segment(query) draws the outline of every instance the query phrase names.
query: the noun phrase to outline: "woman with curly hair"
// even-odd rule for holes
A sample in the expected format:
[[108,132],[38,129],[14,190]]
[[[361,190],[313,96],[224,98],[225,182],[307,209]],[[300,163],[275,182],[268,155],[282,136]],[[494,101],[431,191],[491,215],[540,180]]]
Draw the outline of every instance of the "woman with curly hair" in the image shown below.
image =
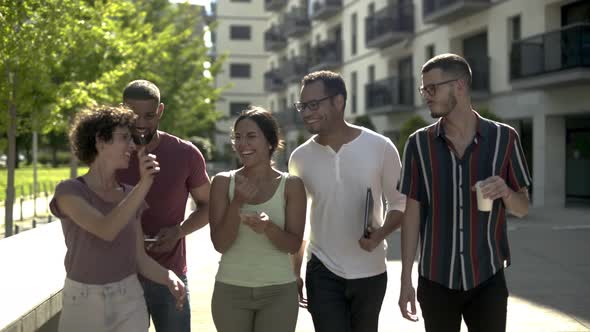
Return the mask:
[[80,177],[63,181],[57,186],[50,207],[53,214],[61,220],[67,250],[65,259],[66,277],[63,293],[63,307],[59,324],[59,331],[147,331],[149,322],[142,288],[137,277],[137,273],[167,286],[181,305],[185,296],[184,285],[172,271],[164,269],[146,254],[140,220],[141,213],[146,207],[144,200],[159,169],[159,165],[154,155],[146,154],[144,148],[137,150],[141,180],[134,188],[116,181],[115,170],[128,167],[129,159],[136,148],[130,132],[136,117],[133,111],[123,106],[113,107],[101,106],[80,112],[74,120],[69,136],[72,151],[79,160],[89,166],[88,173]]

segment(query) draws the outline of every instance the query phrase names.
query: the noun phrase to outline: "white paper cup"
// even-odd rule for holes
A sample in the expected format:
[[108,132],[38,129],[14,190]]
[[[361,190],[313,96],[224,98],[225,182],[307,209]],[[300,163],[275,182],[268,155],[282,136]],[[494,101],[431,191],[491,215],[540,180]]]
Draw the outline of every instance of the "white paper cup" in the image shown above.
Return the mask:
[[477,202],[478,210],[480,211],[487,212],[491,211],[493,203],[493,200],[492,200],[488,198],[484,198],[481,189],[482,181],[478,181],[475,185],[476,189]]

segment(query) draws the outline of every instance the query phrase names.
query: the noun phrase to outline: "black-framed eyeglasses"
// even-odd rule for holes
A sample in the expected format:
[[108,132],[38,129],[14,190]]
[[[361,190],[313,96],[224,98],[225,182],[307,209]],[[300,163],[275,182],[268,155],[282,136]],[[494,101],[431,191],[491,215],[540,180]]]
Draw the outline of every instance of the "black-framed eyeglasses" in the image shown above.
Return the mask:
[[460,80],[463,76],[456,78],[436,83],[428,84],[429,85],[419,87],[419,91],[422,96],[425,97],[427,96],[434,97],[436,94],[437,87],[446,84]]
[[321,102],[328,99],[332,98],[337,95],[331,95],[319,99],[313,100],[311,100],[307,102],[298,102],[294,103],[294,105],[295,109],[299,112],[303,112],[307,107],[311,111],[316,111],[319,107]]

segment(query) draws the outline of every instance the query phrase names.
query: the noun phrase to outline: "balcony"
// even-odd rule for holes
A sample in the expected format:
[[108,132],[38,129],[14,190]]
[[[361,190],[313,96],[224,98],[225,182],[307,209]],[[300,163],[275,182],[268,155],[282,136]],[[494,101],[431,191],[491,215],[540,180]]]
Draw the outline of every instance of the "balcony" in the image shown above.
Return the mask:
[[329,40],[324,40],[312,48],[311,54],[310,65],[310,72],[321,70],[331,70],[341,66],[342,64],[342,40],[335,41]]
[[287,4],[288,2],[288,0],[265,0],[265,10],[268,11],[274,11],[274,12],[282,10]]
[[395,112],[401,112],[412,111],[414,108],[414,81],[413,77],[403,78],[392,76],[381,80],[366,84],[365,89],[366,111],[372,114]]
[[342,0],[316,0],[313,1],[311,18],[314,20],[324,20],[329,18],[337,14],[341,11],[342,7]]
[[285,32],[288,37],[298,37],[304,34],[309,32],[311,28],[311,23],[308,17],[307,10],[305,7],[294,7],[287,13],[284,19],[284,26]]
[[280,69],[272,69],[264,73],[264,87],[265,91],[270,92],[275,92],[282,91],[285,87],[284,81],[283,80],[281,76],[281,72]]
[[365,19],[366,43],[367,48],[384,48],[411,36],[414,34],[414,8],[413,3],[405,3],[397,5],[389,5],[381,10],[370,16]]
[[265,31],[264,36],[264,47],[266,52],[272,52],[279,51],[283,49],[287,46],[287,38],[284,32],[280,26],[276,25],[272,25],[269,29]]
[[540,88],[558,85],[581,84],[590,84],[590,24],[579,24],[513,42],[510,57],[510,76],[512,87],[517,89]]
[[308,72],[308,62],[307,57],[303,56],[297,56],[288,60],[282,67],[282,76],[286,84],[287,83],[295,83],[300,81]]
[[491,5],[491,0],[424,0],[423,5],[423,19],[424,23],[432,23],[441,24],[448,23],[451,21],[474,14],[487,8]]
[[480,99],[487,98],[490,93],[490,58],[487,56],[467,56],[466,54],[465,58],[470,65],[472,72],[471,97],[474,99]]

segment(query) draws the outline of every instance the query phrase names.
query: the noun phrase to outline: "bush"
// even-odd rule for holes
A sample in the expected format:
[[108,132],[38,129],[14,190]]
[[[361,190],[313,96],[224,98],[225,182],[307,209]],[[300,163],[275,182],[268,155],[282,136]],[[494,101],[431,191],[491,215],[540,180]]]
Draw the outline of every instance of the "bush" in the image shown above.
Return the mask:
[[354,121],[354,124],[360,126],[364,127],[371,130],[375,131],[375,128],[369,116],[367,115],[360,115],[362,116],[357,116]]
[[191,143],[195,145],[201,152],[206,161],[212,160],[214,152],[214,146],[210,139],[205,137],[193,136],[188,139]]
[[61,166],[68,165],[72,156],[69,151],[57,151],[55,158],[55,161],[51,151],[45,150],[40,150],[37,157],[38,163],[45,165],[50,165],[53,167],[57,167]]
[[417,130],[424,127],[429,124],[419,115],[415,115],[407,120],[400,128],[400,138],[398,144],[399,149],[401,149],[400,153],[403,154],[404,149],[407,140],[409,136]]
[[480,116],[488,119],[494,121],[498,122],[502,122],[502,119],[494,113],[491,111],[485,108],[483,108],[479,110],[476,110]]

